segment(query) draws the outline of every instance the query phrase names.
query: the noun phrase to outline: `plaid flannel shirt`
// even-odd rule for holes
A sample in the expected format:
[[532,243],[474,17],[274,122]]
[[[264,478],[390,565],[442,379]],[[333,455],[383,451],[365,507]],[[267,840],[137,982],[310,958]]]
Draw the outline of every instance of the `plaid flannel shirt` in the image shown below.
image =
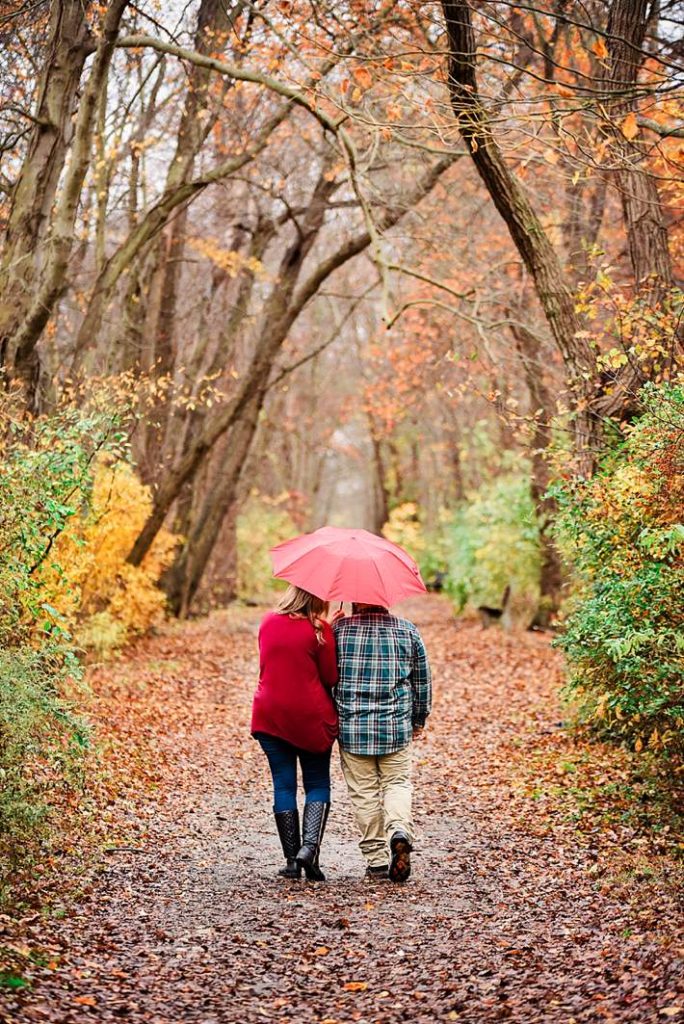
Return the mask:
[[382,755],[399,750],[411,741],[413,726],[422,726],[431,710],[431,676],[425,647],[417,627],[409,621],[392,616],[386,611],[365,611],[337,621],[334,626],[339,664],[339,681],[334,691],[339,717],[339,741],[342,748],[351,753],[367,755]]

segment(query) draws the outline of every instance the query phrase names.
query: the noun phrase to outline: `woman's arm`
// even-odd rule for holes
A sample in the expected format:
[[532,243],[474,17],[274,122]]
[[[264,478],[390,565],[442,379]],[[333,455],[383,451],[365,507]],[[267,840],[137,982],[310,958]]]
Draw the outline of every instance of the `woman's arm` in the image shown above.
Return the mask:
[[322,625],[323,644],[317,644],[317,662],[320,676],[323,683],[329,688],[334,687],[338,681],[338,670],[336,644],[334,634],[330,625],[324,621]]

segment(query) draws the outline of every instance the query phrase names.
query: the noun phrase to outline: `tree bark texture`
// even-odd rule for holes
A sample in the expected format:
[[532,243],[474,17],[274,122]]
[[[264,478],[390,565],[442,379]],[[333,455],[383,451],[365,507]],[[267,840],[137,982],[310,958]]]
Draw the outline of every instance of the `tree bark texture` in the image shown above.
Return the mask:
[[[621,129],[625,118],[635,111],[639,73],[645,57],[644,44],[653,6],[648,0],[613,0],[610,9],[607,33],[608,58],[602,85],[605,90],[603,106],[605,131],[612,139],[611,151],[615,167],[613,179],[619,192],[634,281],[635,297],[649,307],[660,307],[667,302],[673,286],[673,274],[666,226],[657,182],[644,163],[644,146],[638,134],[630,140]],[[638,412],[638,390],[651,374],[652,366],[631,361],[617,375],[601,401],[601,410],[604,415],[625,417]],[[677,332],[673,338],[669,360],[671,365],[682,359],[682,337]]]
[[618,166],[615,172],[615,179],[620,193],[636,290],[646,288],[651,301],[659,301],[672,285],[672,269],[666,228],[656,181],[643,164],[643,153],[637,137],[631,141],[621,132],[620,122],[635,106],[639,73],[645,56],[643,48],[652,5],[648,0],[612,0],[607,31],[607,46],[609,54],[603,85],[606,91],[605,106],[608,120],[607,127],[613,137]]
[[50,232],[51,212],[73,134],[73,115],[77,105],[79,86],[85,60],[95,47],[85,16],[90,3],[82,0],[57,0],[51,6],[48,38],[34,115],[35,119],[26,154],[11,195],[11,206],[4,240],[2,264],[0,268],[0,362],[7,366],[9,340],[22,313],[27,310],[42,270],[41,260]]
[[36,345],[67,283],[67,268],[73,245],[75,223],[83,185],[90,162],[96,112],[102,91],[105,87],[120,25],[128,0],[110,0],[103,19],[102,33],[97,46],[93,63],[79,106],[68,165],[51,223],[46,265],[31,296],[29,306],[16,309],[13,319],[5,326],[7,366],[10,374],[25,381],[29,405],[35,401],[35,371]]
[[543,362],[541,340],[537,335],[520,325],[512,325],[511,329],[522,366],[529,396],[530,415],[534,417],[534,427],[531,439],[531,493],[536,512],[539,531],[541,561],[540,574],[540,602],[533,624],[545,629],[561,605],[563,585],[565,578],[561,558],[551,535],[551,526],[556,510],[555,501],[546,494],[551,481],[548,453],[551,437],[551,427],[555,406],[554,397],[543,378]]
[[193,603],[201,609],[227,605],[237,597],[238,574],[237,553],[237,528],[238,502],[225,510],[221,525],[212,555]]
[[576,444],[580,471],[589,472],[594,464],[593,450],[596,444],[599,425],[590,408],[595,376],[595,360],[587,341],[580,334],[581,324],[575,312],[573,295],[564,276],[559,258],[531,204],[525,189],[506,163],[489,123],[487,112],[478,93],[476,71],[476,46],[470,3],[442,0],[449,44],[448,79],[453,109],[457,118],[460,132],[470,149],[473,162],[496,208],[502,217],[530,275],[553,337],[564,361],[568,386],[575,409]]
[[186,615],[194,599],[212,554],[227,512],[235,503],[241,473],[257,429],[265,392],[258,391],[252,398],[240,420],[232,431],[215,482],[208,488],[179,557],[170,569],[164,581],[164,587],[172,610],[178,615]]

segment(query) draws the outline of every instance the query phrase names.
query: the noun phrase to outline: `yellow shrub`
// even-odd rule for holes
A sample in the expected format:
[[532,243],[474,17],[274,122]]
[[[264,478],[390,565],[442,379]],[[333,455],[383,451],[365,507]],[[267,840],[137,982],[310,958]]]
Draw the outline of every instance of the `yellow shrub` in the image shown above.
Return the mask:
[[117,646],[131,634],[144,631],[163,614],[166,599],[157,584],[165,568],[170,564],[177,540],[169,531],[161,530],[141,565],[136,567],[126,563],[127,555],[152,509],[150,489],[141,483],[130,466],[122,462],[102,462],[96,467],[90,511],[84,520],[74,519],[55,543],[55,560],[62,568],[60,574],[48,566],[45,573],[51,603],[76,629],[78,637],[85,645],[103,648]]
[[243,599],[267,603],[271,601],[276,590],[282,588],[283,584],[273,579],[269,549],[277,544],[294,536],[299,532],[292,517],[285,507],[289,494],[284,494],[276,498],[270,498],[254,490],[241,509],[237,519],[238,572],[237,587],[238,596]]
[[422,525],[419,518],[417,505],[413,502],[406,502],[392,509],[387,523],[382,528],[383,535],[390,541],[399,545],[407,550],[418,561],[426,546]]

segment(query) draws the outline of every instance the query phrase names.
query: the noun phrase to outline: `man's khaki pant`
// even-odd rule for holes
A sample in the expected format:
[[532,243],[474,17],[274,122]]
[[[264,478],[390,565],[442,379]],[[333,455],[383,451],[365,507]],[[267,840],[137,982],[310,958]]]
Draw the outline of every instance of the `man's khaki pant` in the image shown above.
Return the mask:
[[412,748],[410,744],[400,750],[386,755],[360,755],[341,750],[341,763],[357,825],[362,835],[359,845],[368,866],[380,866],[388,864],[388,841],[396,830],[403,830],[413,842],[411,767],[412,763]]

